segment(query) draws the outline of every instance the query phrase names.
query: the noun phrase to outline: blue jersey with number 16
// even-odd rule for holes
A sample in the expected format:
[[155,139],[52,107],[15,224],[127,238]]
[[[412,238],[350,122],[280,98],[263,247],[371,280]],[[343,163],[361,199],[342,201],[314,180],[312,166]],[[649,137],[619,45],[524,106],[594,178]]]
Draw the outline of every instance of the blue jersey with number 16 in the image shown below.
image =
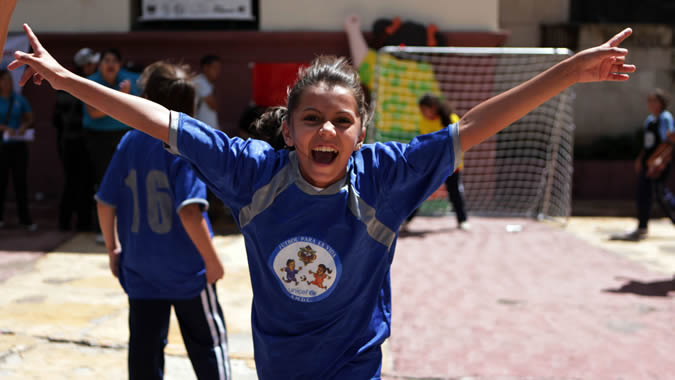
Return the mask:
[[[122,249],[119,271],[120,283],[131,299],[183,299],[196,297],[206,284],[204,262],[185,230],[177,213],[185,205],[196,203],[207,207],[205,183],[199,180],[187,162],[166,152],[161,142],[138,131],[129,131],[122,139],[109,165],[96,197],[98,201],[116,208],[117,228]],[[208,221],[205,211],[204,216]]]

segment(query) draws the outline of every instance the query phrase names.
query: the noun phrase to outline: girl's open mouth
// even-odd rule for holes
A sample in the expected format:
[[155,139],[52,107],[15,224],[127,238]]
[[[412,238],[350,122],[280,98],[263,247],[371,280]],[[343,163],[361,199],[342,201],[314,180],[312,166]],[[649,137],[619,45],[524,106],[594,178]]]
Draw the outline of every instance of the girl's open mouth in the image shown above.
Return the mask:
[[317,163],[322,164],[326,164],[324,165],[331,164],[335,160],[338,155],[338,151],[333,148],[327,147],[317,147],[312,150],[312,159]]

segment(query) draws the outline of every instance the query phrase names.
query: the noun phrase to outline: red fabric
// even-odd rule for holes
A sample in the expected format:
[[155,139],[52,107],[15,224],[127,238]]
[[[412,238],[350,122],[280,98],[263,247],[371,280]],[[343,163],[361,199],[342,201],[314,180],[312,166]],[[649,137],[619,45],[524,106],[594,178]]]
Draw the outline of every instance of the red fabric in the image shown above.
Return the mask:
[[297,77],[298,70],[304,66],[308,66],[308,63],[290,62],[282,63],[255,63],[251,70],[252,76],[252,94],[253,100],[256,105],[267,107],[282,105],[286,103],[286,92],[288,87],[292,85]]

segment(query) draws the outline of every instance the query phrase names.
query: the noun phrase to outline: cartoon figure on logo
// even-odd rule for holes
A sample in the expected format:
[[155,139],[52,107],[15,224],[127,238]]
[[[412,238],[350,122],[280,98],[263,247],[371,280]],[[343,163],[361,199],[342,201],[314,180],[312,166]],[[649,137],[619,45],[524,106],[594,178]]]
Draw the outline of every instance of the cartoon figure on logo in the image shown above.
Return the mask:
[[310,274],[314,275],[314,281],[307,281],[307,285],[315,285],[323,289],[327,289],[327,287],[323,286],[323,282],[326,278],[331,279],[331,277],[327,275],[333,272],[332,270],[323,264],[319,264],[318,268],[316,273],[309,270]]
[[292,259],[288,259],[286,263],[286,267],[280,269],[281,272],[286,272],[286,279],[282,278],[286,283],[295,282],[296,285],[298,285],[298,282],[295,276],[302,268],[302,266],[295,270],[295,261]]
[[298,252],[298,256],[301,261],[306,265],[308,265],[316,260],[317,257],[316,252],[310,245],[305,246],[307,247],[301,248]]

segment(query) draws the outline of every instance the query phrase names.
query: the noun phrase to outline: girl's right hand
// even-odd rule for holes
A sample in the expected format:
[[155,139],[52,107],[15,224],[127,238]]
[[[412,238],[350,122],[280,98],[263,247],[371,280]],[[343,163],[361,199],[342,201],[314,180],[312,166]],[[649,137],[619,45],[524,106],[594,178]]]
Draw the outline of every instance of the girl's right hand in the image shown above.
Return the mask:
[[26,69],[20,79],[19,84],[23,87],[31,78],[36,85],[40,85],[43,80],[47,80],[53,88],[59,90],[63,88],[60,85],[60,80],[65,77],[69,72],[54,59],[43,47],[29,26],[25,23],[23,27],[26,34],[33,49],[33,53],[29,53],[18,51],[14,53],[15,60],[10,63],[8,67],[11,71],[26,65]]

